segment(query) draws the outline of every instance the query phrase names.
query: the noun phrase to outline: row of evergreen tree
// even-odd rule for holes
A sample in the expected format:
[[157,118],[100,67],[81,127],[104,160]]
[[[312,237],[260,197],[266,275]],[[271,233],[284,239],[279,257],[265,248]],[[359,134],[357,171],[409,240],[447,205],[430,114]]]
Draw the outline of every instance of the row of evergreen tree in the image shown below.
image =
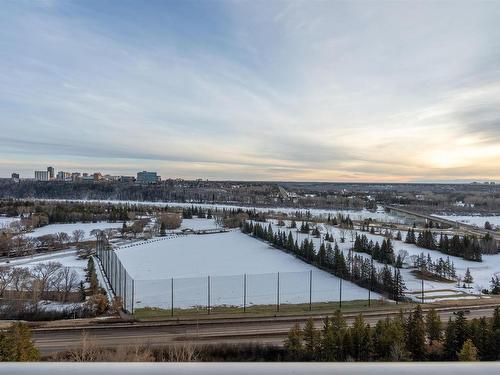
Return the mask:
[[291,231],[286,232],[280,230],[274,231],[270,223],[267,227],[259,222],[245,221],[241,228],[242,232],[269,242],[275,247],[290,253],[311,264],[313,264],[343,279],[351,281],[363,287],[386,295],[390,298],[398,301],[404,298],[405,285],[400,272],[396,267],[392,269],[386,264],[378,270],[373,264],[373,262],[359,255],[354,255],[351,251],[348,257],[340,250],[335,240],[333,248],[331,243],[325,242],[321,243],[317,253],[313,241],[306,238],[302,240],[300,244],[293,236]]
[[402,266],[402,261],[399,256],[396,258],[392,242],[390,238],[383,239],[381,246],[378,241],[374,243],[372,240],[368,240],[367,236],[363,234],[361,235],[356,234],[355,240],[353,246],[354,251],[363,252],[371,255],[373,259],[385,264],[395,265],[399,268],[403,267]]
[[340,213],[339,212],[336,216],[332,216],[329,214],[327,219],[327,223],[334,226],[339,225],[342,227],[351,228],[353,228],[354,225],[352,220],[349,215],[344,215]]
[[182,215],[183,219],[192,219],[193,215],[199,218],[213,219],[213,214],[212,209],[208,208],[209,209],[205,209],[202,207],[192,205],[191,207],[184,207],[182,210]]
[[325,317],[321,331],[316,329],[312,319],[308,320],[302,330],[298,324],[291,329],[285,342],[288,359],[296,361],[395,361],[458,360],[468,361],[483,360],[500,360],[500,312],[497,306],[492,319],[484,317],[467,321],[462,311],[457,312],[455,320],[450,318],[445,329],[436,310],[431,309],[425,317],[419,305],[405,318],[402,313],[395,317],[378,321],[375,327],[366,324],[362,315],[356,316],[353,326],[349,327],[339,310],[331,318]]
[[405,242],[411,244],[415,244],[420,247],[432,250],[438,250],[446,254],[454,256],[462,257],[466,260],[477,261],[482,261],[482,251],[480,241],[475,237],[466,235],[460,236],[455,234],[450,238],[445,234],[441,234],[439,239],[437,242],[435,235],[429,230],[420,231],[416,236],[415,229],[410,228],[407,233]]
[[429,253],[426,258],[423,252],[415,259],[414,266],[420,270],[428,272],[443,278],[454,280],[457,278],[456,271],[454,264],[448,256],[445,261],[442,257],[433,261]]

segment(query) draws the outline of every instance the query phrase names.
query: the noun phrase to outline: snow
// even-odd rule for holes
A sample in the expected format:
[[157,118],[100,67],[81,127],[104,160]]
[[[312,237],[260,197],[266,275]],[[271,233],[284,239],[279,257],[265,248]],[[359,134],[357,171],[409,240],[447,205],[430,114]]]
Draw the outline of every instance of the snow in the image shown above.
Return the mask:
[[15,217],[10,217],[0,216],[0,229],[9,227],[11,224],[12,223],[19,220],[19,218]]
[[190,229],[195,231],[200,230],[216,229],[219,228],[219,227],[213,219],[194,218],[190,219],[183,219],[182,222],[180,229]]
[[486,221],[488,221],[494,227],[500,228],[500,215],[489,216],[469,215],[446,215],[434,214],[431,216],[434,216],[445,219],[460,222],[466,224],[474,225],[483,228]]
[[[171,278],[174,278],[174,307],[205,306],[208,302],[208,277],[210,275],[211,305],[243,305],[243,295],[244,274],[247,274],[247,304],[273,304],[277,302],[278,271],[280,275],[280,303],[309,303],[309,271],[313,270],[312,295],[312,302],[338,301],[339,297],[339,279],[261,241],[236,231],[207,235],[194,235],[175,237],[162,241],[152,241],[139,245],[117,249],[116,253],[135,282],[136,307],[160,307],[167,308],[171,306]],[[368,290],[343,280],[342,300],[368,299]],[[381,298],[378,294],[372,292],[372,298]]]
[[69,250],[58,251],[56,252],[19,258],[11,258],[9,262],[5,261],[0,262],[0,265],[5,266],[34,268],[37,264],[55,262],[61,263],[63,267],[68,267],[73,269],[78,275],[80,280],[85,281],[85,269],[87,265],[87,260],[78,258],[74,249],[67,249]]
[[71,238],[73,231],[80,229],[84,231],[85,235],[84,240],[88,240],[94,238],[90,234],[91,231],[95,229],[103,230],[111,228],[121,228],[124,223],[118,222],[113,223],[103,222],[98,222],[96,223],[82,223],[60,224],[52,224],[37,228],[33,231],[27,234],[27,236],[34,237],[39,237],[44,235],[61,233],[62,232],[67,233]]
[[[454,263],[457,275],[463,277],[468,267],[474,280],[470,293],[479,291],[483,289],[489,289],[490,285],[490,281],[493,275],[500,276],[500,254],[493,255],[483,255],[483,262],[468,261],[459,257],[449,256],[450,261]],[[448,256],[436,250],[429,250],[418,247],[413,244],[408,244],[403,241],[392,240],[393,245],[396,256],[400,250],[406,250],[410,256],[424,254],[426,257],[429,253],[433,261],[441,258],[446,260]],[[321,223],[320,228],[332,234],[337,241],[340,249],[347,258],[349,250],[352,246],[350,232],[346,230],[346,241],[340,244],[340,228]],[[420,291],[422,282],[421,279],[411,273],[412,269],[401,269],[401,274],[405,282],[408,292],[416,291]],[[308,238],[314,242],[316,252],[321,244],[321,239],[307,234],[300,233],[295,229],[277,226],[275,221],[272,222],[273,231],[281,230],[287,233],[291,231],[294,237],[300,243],[303,239]],[[448,283],[424,280],[424,290],[428,291],[433,290],[451,289],[463,292],[464,288],[458,288],[456,282]],[[383,236],[357,231],[358,234],[363,234],[367,236],[369,240],[378,241],[380,244],[384,238]],[[370,259],[370,255],[364,253],[356,252],[354,254]],[[381,263],[374,261],[375,266],[382,267]],[[406,232],[402,231],[402,238],[405,238]],[[300,227],[301,222],[297,222],[297,227]],[[448,290],[447,295],[451,294]]]
[[249,205],[233,204],[217,204],[189,202],[184,203],[180,202],[172,202],[166,201],[162,202],[154,201],[109,200],[83,200],[51,199],[47,200],[39,199],[45,201],[53,201],[60,202],[65,201],[70,202],[95,203],[118,204],[156,206],[162,207],[166,206],[173,207],[202,207],[206,209],[219,210],[225,209],[228,210],[234,209],[253,210],[257,212],[273,212],[290,214],[298,212],[304,214],[308,211],[311,215],[326,218],[329,214],[334,217],[338,214],[349,215],[354,220],[362,220],[371,218],[380,222],[388,222],[404,224],[409,222],[407,218],[386,212],[380,205],[376,211],[372,211],[364,209],[360,210],[346,210],[324,209],[288,207],[257,207]]

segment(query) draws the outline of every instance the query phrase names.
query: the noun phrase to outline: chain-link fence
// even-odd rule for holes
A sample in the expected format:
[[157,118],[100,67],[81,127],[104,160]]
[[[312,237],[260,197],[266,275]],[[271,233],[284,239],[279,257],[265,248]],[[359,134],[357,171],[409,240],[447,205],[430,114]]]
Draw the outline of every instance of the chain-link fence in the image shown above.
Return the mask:
[[139,310],[173,316],[176,311],[205,311],[209,314],[213,310],[236,311],[243,311],[260,307],[278,311],[289,306],[300,306],[311,309],[319,304],[335,304],[340,307],[346,303],[355,301],[370,307],[373,302],[384,300],[382,296],[374,292],[320,270],[312,270],[300,272],[286,272],[216,276],[209,276],[185,278],[173,278],[146,280],[133,279],[129,274],[114,251],[98,240],[96,253],[113,293],[122,299],[124,309],[132,314]]
[[173,278],[157,280],[134,280],[134,309],[145,309],[151,311],[157,311],[161,310],[172,315],[178,310],[205,310],[208,314],[212,311],[221,309],[243,311],[260,306],[269,308],[278,311],[284,307],[292,305],[302,305],[306,308],[312,309],[317,303],[337,303],[340,307],[343,302],[360,301],[368,307],[375,300],[381,301],[382,296],[349,282],[332,276],[322,271],[311,271],[301,272],[287,272],[222,276],[211,276],[191,278]]
[[130,276],[114,251],[107,248],[102,241],[97,241],[96,252],[96,256],[100,261],[104,272],[110,287],[113,291],[114,295],[121,298],[123,307],[125,311],[133,312],[134,308],[134,279]]

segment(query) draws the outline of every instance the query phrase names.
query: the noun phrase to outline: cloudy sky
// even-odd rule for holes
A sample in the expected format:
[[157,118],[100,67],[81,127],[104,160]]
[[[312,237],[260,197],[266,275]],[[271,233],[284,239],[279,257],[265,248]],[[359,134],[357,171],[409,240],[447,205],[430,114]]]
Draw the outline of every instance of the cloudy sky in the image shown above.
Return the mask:
[[445,181],[500,180],[500,2],[362,1],[188,1],[129,1],[3,0],[0,9],[0,177],[17,170],[24,177],[33,177],[33,170],[52,165],[58,170],[132,174],[139,170],[156,170],[164,177],[260,180],[370,181]]

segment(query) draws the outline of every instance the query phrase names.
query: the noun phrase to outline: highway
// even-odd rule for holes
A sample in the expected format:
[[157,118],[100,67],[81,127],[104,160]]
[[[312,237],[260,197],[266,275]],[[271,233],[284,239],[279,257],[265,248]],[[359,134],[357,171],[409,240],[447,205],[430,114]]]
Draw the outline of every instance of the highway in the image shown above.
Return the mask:
[[421,213],[415,211],[409,210],[405,208],[393,206],[386,206],[385,208],[391,211],[398,212],[403,214],[412,216],[416,217],[430,221],[437,222],[449,225],[453,228],[462,230],[463,232],[480,237],[482,237],[488,232],[495,240],[500,241],[500,233],[492,230],[488,230],[475,226],[457,221],[455,221]]
[[[150,323],[120,323],[73,328],[43,328],[33,329],[33,338],[42,355],[68,350],[80,346],[83,332],[86,332],[96,346],[111,347],[142,345],[159,345],[189,343],[199,344],[204,343],[249,343],[254,342],[281,345],[289,330],[297,322],[302,324],[311,316],[303,315],[299,316],[268,318],[228,318],[181,321],[169,321]],[[487,306],[465,307],[469,312],[467,318],[477,318],[483,316],[491,316],[494,308],[492,304]],[[379,320],[399,313],[395,310],[389,311],[363,314],[366,322],[373,326]],[[461,308],[449,308],[437,309],[443,322],[454,316],[454,312]],[[317,327],[321,328],[321,322],[324,316],[316,315],[314,319]],[[349,315],[345,317],[349,325],[353,322],[355,315]]]

